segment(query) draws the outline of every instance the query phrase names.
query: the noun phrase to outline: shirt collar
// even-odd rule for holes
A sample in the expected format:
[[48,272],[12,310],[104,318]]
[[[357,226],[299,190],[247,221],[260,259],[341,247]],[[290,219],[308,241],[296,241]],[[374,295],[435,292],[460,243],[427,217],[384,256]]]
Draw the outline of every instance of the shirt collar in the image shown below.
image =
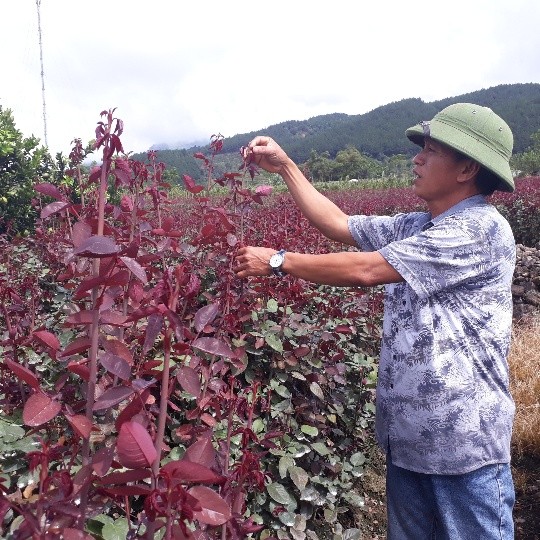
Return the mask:
[[485,196],[478,194],[467,198],[462,200],[444,212],[433,218],[426,223],[422,228],[422,230],[426,230],[430,228],[446,217],[475,206],[483,205],[487,204]]

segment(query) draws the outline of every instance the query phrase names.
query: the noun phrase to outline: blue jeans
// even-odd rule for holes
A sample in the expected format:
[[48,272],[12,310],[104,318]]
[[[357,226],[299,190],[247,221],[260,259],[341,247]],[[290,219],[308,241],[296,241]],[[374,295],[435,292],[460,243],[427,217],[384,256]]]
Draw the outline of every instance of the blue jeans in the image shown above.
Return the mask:
[[512,511],[515,499],[514,488],[509,464],[500,464],[488,465],[469,473],[458,475],[435,475],[412,472],[391,464],[391,455],[387,455],[387,488],[388,540],[510,540],[514,538]]

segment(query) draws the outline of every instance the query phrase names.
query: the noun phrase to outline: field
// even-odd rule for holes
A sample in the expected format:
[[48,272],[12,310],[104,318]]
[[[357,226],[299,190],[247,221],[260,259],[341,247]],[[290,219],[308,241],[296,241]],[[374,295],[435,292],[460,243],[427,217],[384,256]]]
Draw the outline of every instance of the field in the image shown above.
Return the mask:
[[[272,194],[268,186],[243,187],[253,170],[229,173],[215,180],[212,176],[212,156],[200,156],[208,170],[208,186],[198,186],[184,177],[189,196],[172,198],[154,154],[147,165],[121,157],[118,125],[110,114],[102,127],[103,163],[86,174],[73,167],[75,189],[43,182],[36,185],[41,217],[34,236],[3,240],[0,279],[2,305],[0,455],[0,529],[2,538],[99,539],[156,537],[205,539],[216,538],[361,538],[371,514],[385,494],[367,488],[367,479],[384,467],[374,448],[372,432],[381,310],[381,290],[318,286],[288,277],[239,280],[232,271],[232,258],[239,245],[255,244],[313,253],[345,249],[325,239],[305,221],[286,194]],[[516,193],[493,200],[512,223],[518,242],[535,245],[540,227],[540,179],[520,179]],[[359,188],[328,193],[347,213],[387,213],[421,208],[408,188]],[[536,369],[514,375],[519,413],[516,425],[516,454],[522,461],[537,452],[537,402],[525,391]],[[527,357],[530,343],[517,348],[534,330],[516,332],[514,354]],[[535,480],[523,477],[522,491]],[[220,140],[214,140],[212,150],[218,153]]]

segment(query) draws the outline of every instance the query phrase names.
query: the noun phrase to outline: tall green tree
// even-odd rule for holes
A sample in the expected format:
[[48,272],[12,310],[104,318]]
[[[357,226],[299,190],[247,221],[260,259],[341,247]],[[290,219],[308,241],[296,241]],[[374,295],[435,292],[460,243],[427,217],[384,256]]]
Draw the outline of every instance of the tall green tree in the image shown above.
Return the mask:
[[25,138],[21,132],[16,127],[11,109],[4,109],[0,105],[0,233],[9,233],[10,235],[23,234],[33,229],[38,212],[32,207],[31,201],[35,194],[33,187],[37,180],[46,176],[53,170],[53,164],[51,158],[46,148],[40,145],[39,139],[33,136]]
[[309,173],[311,180],[317,182],[322,182],[334,180],[335,176],[334,172],[335,166],[334,161],[330,159],[330,155],[328,151],[323,152],[322,154],[318,154],[315,150],[312,150],[308,159],[305,164]]
[[347,146],[347,148],[338,152],[335,159],[335,171],[336,179],[343,179],[350,178],[363,179],[373,177],[377,177],[381,174],[382,170],[381,164],[377,161],[363,154],[356,148],[352,146]]
[[526,151],[514,155],[511,160],[512,169],[520,176],[535,176],[540,175],[540,129],[538,131],[532,134],[531,139],[532,143]]

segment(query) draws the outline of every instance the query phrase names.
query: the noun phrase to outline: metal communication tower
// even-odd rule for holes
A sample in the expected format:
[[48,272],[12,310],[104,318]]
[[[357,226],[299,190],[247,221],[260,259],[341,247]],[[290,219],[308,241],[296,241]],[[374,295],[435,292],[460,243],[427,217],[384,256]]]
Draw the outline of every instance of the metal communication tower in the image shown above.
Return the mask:
[[43,114],[44,134],[44,138],[45,146],[48,147],[47,126],[46,106],[45,91],[44,69],[43,56],[42,34],[41,29],[41,18],[40,14],[41,0],[36,0],[37,15],[38,23],[39,50],[40,52],[41,77],[42,89],[42,98]]

